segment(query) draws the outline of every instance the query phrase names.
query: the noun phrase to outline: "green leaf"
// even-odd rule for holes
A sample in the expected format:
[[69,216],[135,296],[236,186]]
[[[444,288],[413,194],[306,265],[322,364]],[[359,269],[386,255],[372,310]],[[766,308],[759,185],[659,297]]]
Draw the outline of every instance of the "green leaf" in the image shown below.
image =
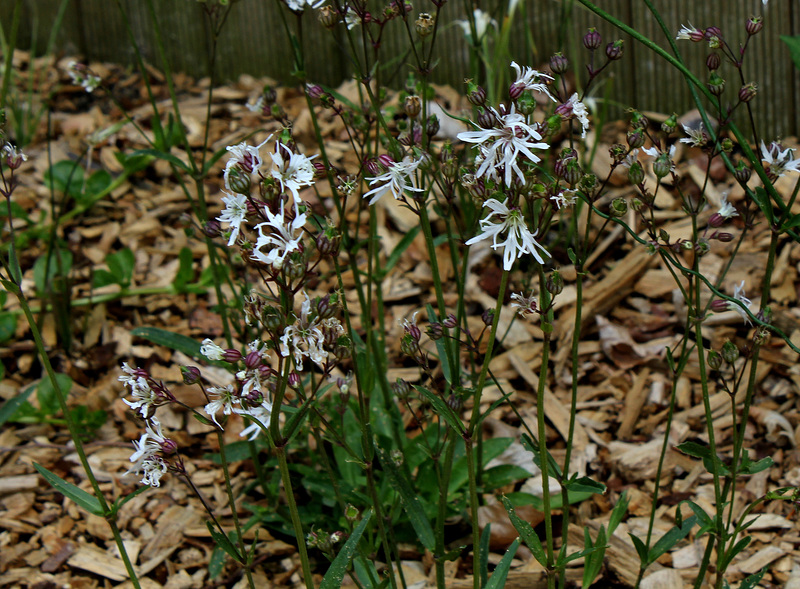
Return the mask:
[[781,232],[800,226],[800,214],[796,214],[791,216],[780,228]]
[[707,470],[711,473],[717,472],[721,475],[727,476],[731,473],[726,466],[721,462],[717,456],[713,456],[709,447],[690,441],[686,441],[675,448],[683,453],[693,457],[702,459]]
[[107,255],[105,260],[111,273],[114,277],[116,282],[122,286],[127,288],[131,281],[136,258],[130,248],[125,248],[117,252]]
[[56,491],[75,502],[79,507],[92,514],[100,516],[104,515],[100,502],[95,496],[64,480],[41,465],[34,463],[36,469]]
[[611,513],[608,525],[608,535],[611,536],[614,532],[626,513],[629,502],[629,498],[627,495],[627,491],[623,491],[617,503]]
[[[57,391],[52,382],[48,377],[41,380],[37,389],[37,397],[42,414],[49,416],[55,415],[60,409],[60,404]],[[68,396],[72,386],[72,379],[66,374],[57,373],[55,376],[58,387],[63,395],[65,400]]]
[[436,413],[446,421],[450,427],[456,431],[460,435],[464,430],[464,426],[460,419],[455,414],[451,408],[437,395],[424,387],[419,385],[414,385],[414,388],[430,401]]
[[599,482],[595,481],[588,477],[584,476],[578,478],[570,479],[564,482],[564,486],[570,491],[577,493],[604,494],[606,490],[606,486]]
[[774,216],[772,202],[768,194],[764,188],[759,186],[754,190],[752,195],[753,199],[764,214],[770,224],[774,223]]
[[338,589],[341,585],[348,566],[352,560],[356,552],[358,544],[372,516],[372,511],[368,510],[364,514],[361,521],[353,531],[348,539],[331,564],[328,570],[324,576],[320,585],[320,589]]
[[2,425],[14,417],[18,410],[27,400],[35,388],[35,385],[30,385],[24,389],[18,394],[4,403],[0,409],[0,427]]
[[[65,276],[70,272],[73,262],[73,257],[71,252],[66,249],[59,248],[49,255],[44,255],[38,258],[34,263],[33,270],[35,287],[38,295],[42,297],[46,295],[49,286],[56,276]],[[50,259],[48,265],[48,256]]]
[[758,473],[774,466],[774,461],[769,455],[755,462],[751,461],[745,451],[742,464],[739,471],[743,475],[749,474],[750,475]]
[[107,190],[113,181],[111,174],[105,170],[98,170],[89,177],[86,183],[85,191],[76,197],[76,201],[84,205],[90,205],[102,194]]
[[182,352],[188,356],[197,358],[200,357],[200,352],[201,344],[192,338],[184,335],[173,333],[167,330],[151,327],[140,327],[131,330],[131,334],[148,340],[155,344],[164,346],[171,349]]
[[516,553],[520,544],[520,540],[516,539],[508,549],[494,571],[485,588],[486,589],[501,589],[505,587],[508,572],[511,566],[512,560]]
[[219,532],[210,521],[206,521],[206,524],[212,538],[217,547],[218,547],[225,551],[231,558],[240,563],[242,562],[240,555],[228,536]]
[[222,572],[225,562],[225,553],[218,545],[213,551],[209,561],[208,569],[209,579],[216,579]]
[[180,169],[188,173],[191,172],[190,168],[181,160],[176,156],[166,152],[154,149],[142,149],[133,151],[132,156],[151,156],[168,162]]
[[[451,369],[451,365],[444,338],[435,340],[439,362],[445,379],[449,384],[453,385],[453,377]],[[432,305],[428,304],[426,307],[427,316],[430,323],[435,320],[436,316]]]
[[665,553],[688,535],[697,520],[696,516],[691,516],[684,521],[680,526],[674,526],[656,542],[650,550],[647,563],[648,566],[654,562]]
[[491,522],[488,522],[485,527],[481,535],[479,546],[479,566],[481,587],[485,587],[488,581],[488,561],[490,549],[491,529]]
[[0,312],[0,343],[4,343],[11,339],[15,332],[17,324],[17,315],[9,312]]
[[69,160],[64,160],[54,164],[44,174],[45,185],[50,189],[63,193],[76,199],[80,197],[83,184],[84,173],[78,162],[74,162]]
[[510,464],[502,464],[484,471],[483,477],[483,490],[486,492],[511,484],[517,481],[530,478],[532,475],[526,470],[516,465]]
[[645,567],[648,566],[648,558],[647,549],[643,541],[633,534],[634,533],[628,532],[629,536],[633,543],[640,560],[641,565]]
[[760,572],[752,574],[743,580],[738,589],[755,589],[758,585],[762,579],[767,569],[766,565]]
[[107,286],[111,284],[119,284],[117,278],[110,272],[104,269],[98,269],[93,272],[92,277],[92,287],[98,289]]
[[183,247],[179,253],[179,268],[173,281],[173,285],[177,292],[182,293],[187,292],[187,286],[194,276],[194,269],[193,256],[191,250],[187,247]]
[[796,68],[800,69],[800,36],[793,36],[781,35],[780,38],[788,47],[790,51],[791,57],[794,63]]
[[[523,434],[521,441],[523,446],[534,454],[534,461],[541,469],[541,458],[539,454],[539,450],[538,443],[526,434]],[[549,452],[547,452],[548,476],[557,480],[559,480],[562,476],[561,468],[560,467]]]
[[403,507],[422,545],[433,553],[435,549],[435,535],[429,519],[426,514],[420,495],[413,490],[411,485],[395,465],[393,461],[384,448],[377,445],[376,449],[384,472],[390,480],[392,487],[399,493]]
[[731,549],[728,553],[724,555],[720,562],[721,570],[725,570],[735,557],[747,547],[751,541],[753,537],[747,536],[740,539]]
[[513,506],[506,497],[502,497],[502,501],[512,523],[522,539],[531,551],[537,561],[545,567],[547,563],[547,557],[541,541],[530,523],[520,518],[517,514]]

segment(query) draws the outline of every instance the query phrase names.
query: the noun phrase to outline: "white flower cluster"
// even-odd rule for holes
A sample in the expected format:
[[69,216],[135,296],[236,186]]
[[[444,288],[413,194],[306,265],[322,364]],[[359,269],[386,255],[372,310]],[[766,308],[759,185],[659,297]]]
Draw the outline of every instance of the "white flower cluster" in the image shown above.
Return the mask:
[[423,192],[417,186],[415,173],[420,165],[424,160],[422,156],[416,160],[409,157],[404,158],[401,162],[387,161],[386,172],[377,176],[366,178],[370,186],[377,186],[364,194],[363,198],[373,197],[369,200],[370,205],[375,204],[386,192],[391,192],[396,200],[404,197],[407,192]]
[[150,486],[156,487],[160,486],[160,479],[168,470],[168,464],[164,456],[174,453],[176,447],[174,443],[163,435],[160,422],[154,415],[156,405],[163,399],[153,390],[145,371],[130,367],[127,363],[123,363],[122,367],[124,374],[118,379],[131,389],[133,400],[122,399],[126,404],[141,415],[146,422],[146,428],[139,440],[133,442],[135,450],[129,460],[134,464],[125,474],[136,473],[142,475],[141,483]]
[[303,359],[308,358],[322,368],[329,357],[329,353],[325,348],[326,341],[335,341],[346,332],[338,319],[330,317],[322,319],[312,312],[312,301],[304,291],[305,300],[301,304],[300,316],[290,325],[286,326],[284,333],[280,340],[280,354],[285,357],[293,356],[296,371],[303,371]]
[[[239,434],[243,437],[247,436],[252,440],[256,438],[262,430],[268,426],[273,407],[268,382],[271,372],[265,361],[267,357],[267,345],[256,340],[247,345],[249,354],[255,354],[258,358],[258,362],[246,362],[245,368],[236,373],[236,385],[230,384],[223,387],[212,386],[206,389],[212,401],[205,405],[204,410],[217,426],[222,427],[217,419],[217,414],[221,411],[223,415],[236,414],[249,417],[255,421]],[[201,354],[210,360],[222,360],[226,351],[209,339],[202,341]]]
[[101,81],[100,77],[91,72],[85,65],[80,64],[73,60],[67,64],[67,72],[75,85],[80,85],[88,93],[92,93],[99,85]]
[[[292,151],[288,146],[279,141],[275,145],[275,151],[271,155],[272,166],[267,177],[261,172],[264,163],[259,150],[273,137],[271,136],[255,147],[244,142],[227,148],[231,155],[224,172],[225,191],[222,200],[226,207],[216,219],[221,223],[227,224],[230,231],[228,246],[233,245],[240,234],[242,225],[247,219],[249,196],[235,190],[231,180],[234,175],[256,175],[260,178],[270,177],[280,185],[282,191],[290,192],[294,202],[295,216],[293,221],[287,225],[284,220],[284,213],[274,214],[267,210],[265,214],[268,221],[256,226],[261,236],[256,247],[258,253],[255,258],[272,264],[278,260],[282,262],[288,252],[299,248],[299,232],[305,222],[306,216],[299,212],[300,197],[299,190],[303,187],[314,185],[315,169],[309,157]],[[267,245],[278,245],[283,249],[271,256],[260,251],[260,248]],[[269,226],[277,232],[278,237],[273,238],[264,234]]]

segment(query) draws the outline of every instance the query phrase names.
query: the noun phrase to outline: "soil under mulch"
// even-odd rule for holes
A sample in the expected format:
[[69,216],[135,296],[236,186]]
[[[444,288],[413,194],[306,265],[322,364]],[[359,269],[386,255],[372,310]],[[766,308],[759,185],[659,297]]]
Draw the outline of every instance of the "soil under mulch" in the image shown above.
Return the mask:
[[[638,571],[638,558],[627,532],[645,535],[672,382],[663,350],[675,344],[685,322],[685,306],[666,267],[615,229],[600,239],[589,265],[584,294],[577,419],[572,469],[607,484],[608,491],[571,507],[569,545],[582,548],[584,528],[597,531],[624,490],[630,499],[627,516],[609,543],[604,572],[596,587],[631,587]],[[199,407],[205,402],[197,390],[182,384],[179,367],[196,361],[130,334],[133,327],[157,326],[198,340],[222,337],[213,288],[197,293],[140,295],[73,307],[71,314],[72,340],[68,347],[52,313],[41,314],[42,331],[56,369],[73,379],[70,404],[107,412],[107,419],[85,448],[108,498],[123,496],[139,488],[136,476],[123,476],[141,427],[122,399],[120,363],[143,366],[188,404]],[[112,587],[126,580],[107,522],[87,514],[48,485],[32,468],[35,462],[83,488],[90,489],[65,428],[56,417],[35,423],[6,423],[0,433],[0,587]],[[131,176],[107,197],[59,226],[58,236],[73,255],[70,294],[73,301],[113,293],[116,287],[92,289],[92,277],[110,253],[129,247],[136,257],[132,288],[169,287],[178,272],[181,248],[190,248],[198,275],[209,264],[204,242],[191,233],[190,208],[169,164],[160,160]],[[107,137],[86,154],[87,137],[123,118],[119,108],[103,91],[89,96],[44,62],[17,51],[15,69],[41,68],[40,88],[51,95],[51,129],[43,117],[34,142],[24,148],[30,159],[16,172],[21,183],[13,198],[40,227],[52,219],[51,196],[44,180],[50,162],[70,160],[117,175],[123,170],[115,154],[148,147],[130,123]],[[215,580],[207,576],[213,546],[201,504],[181,480],[166,476],[161,487],[142,493],[120,509],[119,525],[146,587],[184,588],[243,585],[237,569],[229,564]],[[742,481],[733,507],[736,513],[769,490],[800,484],[799,371],[796,354],[775,336],[763,347],[746,442],[753,459],[772,456],[775,466]],[[694,359],[676,384],[677,403],[660,493],[656,537],[673,527],[678,504],[687,498],[713,513],[713,485],[703,464],[671,447],[687,440],[707,442],[698,366]],[[775,500],[756,510],[763,515],[749,528],[753,540],[728,570],[731,583],[768,566],[761,587],[800,587],[800,531],[791,505]],[[549,446],[557,461],[562,461],[569,420],[571,326],[575,310],[574,272],[564,251],[553,252],[567,285],[557,300],[553,351],[545,402]],[[505,392],[511,391],[520,416],[534,428],[542,336],[536,324],[515,320],[507,304],[500,327],[507,335],[490,368]],[[419,370],[403,365],[397,323],[435,300],[425,244],[419,236],[387,277],[384,289],[392,359],[398,361],[387,377],[419,382]],[[260,142],[279,125],[247,109],[267,81],[244,78],[215,90],[209,136],[212,152],[239,142],[256,129],[250,143]],[[159,421],[174,434],[199,489],[215,507],[224,526],[232,526],[220,470],[210,458],[217,444],[208,427],[181,412],[159,408]],[[800,244],[784,241],[778,249],[771,306],[776,324],[800,345],[800,311],[797,307]],[[256,574],[257,587],[300,586],[299,561],[293,541],[259,525]],[[20,315],[15,334],[0,350],[5,372],[0,398],[10,400],[43,376],[27,326]],[[475,246],[465,296],[477,334],[482,310],[494,307],[500,277],[499,260],[487,247]],[[694,579],[706,540],[690,536],[651,567],[650,587],[684,587]],[[152,114],[140,76],[116,65],[92,64],[116,99],[148,133]],[[745,279],[751,299],[763,276],[770,230],[763,222],[750,231],[724,282],[726,293]],[[493,563],[517,535],[497,498],[505,491],[541,492],[541,476],[486,494],[480,524],[492,522]],[[176,76],[182,115],[193,150],[202,147],[208,81]],[[293,88],[278,88],[278,102],[294,121],[294,136],[306,155],[318,152],[304,98]],[[377,206],[382,247],[389,253],[418,219],[388,197]],[[732,310],[709,318],[705,342],[718,351],[726,339],[744,348],[753,333]],[[351,173],[359,168],[340,123],[322,114],[322,128],[333,165]],[[657,216],[674,240],[691,232],[673,186],[661,186]],[[723,456],[731,455],[733,418],[728,394],[711,385],[716,442]],[[703,155],[680,143],[676,158],[684,192],[699,192],[705,172]],[[505,587],[544,587],[541,568],[523,547],[518,553]],[[403,571],[410,587],[432,586],[432,559],[409,544]],[[254,475],[246,460],[232,465],[234,492],[240,494],[239,514],[246,519],[259,496],[249,492]],[[520,417],[501,405],[486,422],[485,437],[521,437]],[[608,169],[608,145],[624,141],[625,124],[613,122],[588,140],[599,142],[595,164],[599,177]],[[33,263],[44,253],[44,232],[37,233],[20,253],[27,293],[34,293]],[[707,193],[712,202],[725,192],[738,204],[745,195],[721,170],[713,167]],[[467,552],[447,565],[448,587],[471,588],[471,557]],[[702,261],[706,276],[715,277],[729,258],[733,244],[718,244]],[[516,442],[494,464],[515,464],[537,473],[530,454]],[[334,215],[324,183],[318,183],[319,195],[309,188],[300,195],[320,214]],[[148,73],[165,122],[171,106],[164,77],[154,69]],[[224,156],[204,183],[209,202],[219,209]],[[451,548],[469,543],[464,520],[450,526]],[[455,111],[465,107],[457,91],[441,88],[440,100]],[[622,177],[615,179],[609,197],[634,195]],[[517,512],[538,526],[543,516],[528,506]],[[501,396],[501,387],[491,386],[482,397],[487,406]],[[242,424],[231,422],[225,440],[238,442]],[[581,583],[581,560],[567,571],[570,581]],[[452,276],[447,249],[441,247],[441,271]],[[782,178],[777,187],[784,195],[792,191],[792,178]],[[319,292],[336,287],[323,273]],[[738,235],[742,222],[735,218],[729,230]],[[521,290],[523,276],[514,276],[514,290]],[[339,92],[354,92],[347,83]]]

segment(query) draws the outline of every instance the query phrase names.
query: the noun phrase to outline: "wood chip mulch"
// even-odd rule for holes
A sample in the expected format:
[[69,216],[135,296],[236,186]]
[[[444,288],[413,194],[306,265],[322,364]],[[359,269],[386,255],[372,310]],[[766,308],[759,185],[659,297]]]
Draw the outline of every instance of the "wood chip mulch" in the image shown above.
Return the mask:
[[[627,532],[645,532],[671,384],[663,353],[684,321],[685,308],[665,267],[615,229],[599,242],[589,266],[584,298],[577,422],[572,469],[605,483],[610,490],[572,507],[569,545],[583,547],[583,528],[597,530],[624,489],[631,498],[627,516],[610,542],[601,586],[632,586],[639,562]],[[124,393],[118,378],[122,361],[144,366],[186,400],[202,406],[197,391],[181,384],[179,366],[191,362],[183,355],[131,336],[130,329],[142,326],[161,327],[199,340],[222,335],[213,290],[198,294],[136,296],[72,309],[73,340],[67,353],[52,314],[43,314],[41,328],[57,369],[74,379],[70,403],[108,412],[108,418],[86,449],[107,497],[116,498],[139,487],[134,476],[123,476],[141,427],[121,399]],[[89,488],[64,426],[54,419],[52,423],[7,423],[0,431],[0,587],[130,587],[106,521],[85,513],[53,489],[33,469],[35,462],[85,489]],[[180,249],[189,247],[198,270],[209,263],[203,242],[187,235],[189,208],[168,164],[158,162],[133,176],[88,211],[60,226],[59,236],[74,255],[71,292],[73,300],[102,294],[92,290],[91,274],[104,266],[105,255],[126,247],[135,253],[134,287],[167,287],[178,273]],[[119,524],[146,588],[244,587],[235,567],[228,566],[216,580],[207,577],[213,547],[201,505],[181,481],[166,476],[161,487],[141,494],[120,509]],[[24,148],[30,159],[17,171],[21,184],[14,199],[33,218],[47,224],[52,217],[45,175],[51,161],[86,159],[86,137],[122,119],[121,109],[104,94],[87,95],[53,64],[17,51],[14,68],[23,73],[37,67],[40,90],[52,92],[49,142],[46,116],[42,118],[33,143]],[[736,496],[735,512],[773,488],[800,485],[800,366],[794,353],[776,337],[763,348],[746,443],[754,458],[773,457],[776,466],[747,479]],[[771,501],[750,530],[754,540],[728,570],[731,582],[769,566],[761,587],[800,587],[800,527],[789,504]],[[543,342],[537,325],[515,320],[507,305],[500,328],[508,333],[491,369],[528,423],[535,424],[535,396]],[[549,443],[556,460],[562,460],[568,423],[570,327],[575,310],[574,268],[561,265],[566,286],[557,303],[555,342],[546,398]],[[278,126],[247,110],[267,81],[243,77],[237,83],[215,89],[210,132],[211,151],[239,142],[247,134],[262,128],[250,141],[264,138]],[[224,525],[231,525],[220,471],[207,456],[216,446],[205,425],[162,407],[158,417],[186,449],[196,485],[215,506]],[[385,282],[386,325],[394,325],[435,299],[425,245],[419,236]],[[712,479],[700,462],[671,448],[662,478],[656,537],[673,526],[677,503],[688,498],[713,513]],[[782,242],[773,279],[775,322],[800,345],[800,311],[797,306],[800,243]],[[299,560],[291,538],[275,538],[264,528],[258,529],[257,587],[300,587]],[[0,384],[0,399],[8,400],[42,376],[27,326],[21,316],[14,336],[0,350],[7,374]],[[671,444],[707,438],[696,360],[677,382],[677,407],[671,434]],[[691,536],[651,566],[647,587],[683,588],[694,578],[705,542]],[[152,113],[139,75],[113,64],[92,64],[119,101],[147,131]],[[482,310],[494,307],[499,280],[498,258],[476,246],[465,296],[477,322]],[[751,299],[762,278],[770,231],[762,222],[743,245],[724,283],[727,289],[745,279]],[[176,76],[181,111],[193,149],[202,146],[208,81]],[[115,154],[148,147],[128,124],[92,148],[90,167],[118,174],[122,169]],[[377,208],[383,247],[389,252],[417,219],[386,197]],[[318,152],[302,96],[292,88],[278,88],[278,101],[295,120],[294,135],[306,154]],[[492,522],[493,563],[517,535],[495,496],[487,496],[480,523]],[[744,346],[750,332],[733,311],[710,318],[709,343],[716,350],[727,339]],[[658,214],[672,238],[689,236],[690,227],[670,186],[659,192]],[[342,170],[359,168],[338,122],[322,117],[332,162]],[[732,419],[728,394],[716,391],[711,397],[717,443],[723,456],[730,454]],[[544,587],[541,567],[521,548],[505,587]],[[705,174],[701,155],[681,145],[676,157],[686,190],[698,190]],[[433,586],[431,559],[409,547],[404,578],[413,587]],[[500,407],[487,422],[485,436],[519,438],[522,428],[512,410]],[[608,169],[608,145],[623,140],[625,124],[609,123],[598,136],[597,175]],[[710,200],[728,191],[731,202],[740,203],[744,195],[721,170],[711,169]],[[471,560],[467,554],[447,567],[452,588],[471,587]],[[33,291],[33,262],[43,254],[44,241],[36,239],[20,254],[28,293]],[[164,120],[171,108],[164,77],[153,68],[148,74]],[[538,472],[530,454],[516,442],[499,459]],[[204,184],[209,201],[219,208],[224,156]],[[730,255],[730,248],[717,247],[702,260],[707,277],[716,275]],[[244,461],[232,469],[234,490],[243,494],[254,474]],[[332,214],[321,182],[322,200],[310,189],[301,194],[315,209]],[[456,90],[441,88],[439,98],[455,111],[465,106]],[[537,492],[542,483],[540,475],[505,491]],[[388,377],[420,378],[416,369],[391,368]],[[391,327],[392,357],[399,358],[399,327]],[[609,196],[631,196],[632,190],[620,180]],[[576,561],[567,577],[580,584],[582,561]],[[487,405],[502,395],[495,385],[483,395]],[[542,515],[528,508],[519,511],[536,525]],[[237,441],[241,424],[227,428],[227,441]],[[783,177],[777,188],[787,194],[792,188],[791,179]],[[446,249],[441,250],[443,272],[448,272]]]

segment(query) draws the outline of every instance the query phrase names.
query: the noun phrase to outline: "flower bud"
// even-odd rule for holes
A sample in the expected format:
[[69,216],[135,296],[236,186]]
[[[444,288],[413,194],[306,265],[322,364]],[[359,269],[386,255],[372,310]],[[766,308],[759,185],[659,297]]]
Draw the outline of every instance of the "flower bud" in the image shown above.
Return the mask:
[[447,318],[443,322],[443,326],[449,329],[456,328],[458,324],[456,316],[454,314],[450,313]]
[[472,105],[483,107],[485,104],[487,96],[486,91],[483,87],[473,83],[471,80],[467,82],[468,85],[467,98]]
[[496,118],[493,112],[486,110],[482,110],[479,114],[477,118],[477,122],[479,126],[485,129],[489,129],[494,127],[496,123]]
[[339,252],[341,243],[341,236],[336,233],[335,229],[327,230],[326,230],[318,234],[316,238],[316,245],[317,249],[322,256],[333,257],[337,256]]
[[435,21],[430,14],[426,13],[420,13],[415,23],[415,29],[419,37],[423,38],[427,36],[432,32],[434,27]]
[[677,128],[677,115],[673,113],[667,120],[662,123],[661,128],[662,132],[668,135],[674,132]]
[[416,340],[410,333],[405,333],[401,339],[401,351],[407,356],[412,358],[416,357],[419,346],[418,340]]
[[238,165],[234,165],[229,171],[227,179],[228,185],[233,192],[249,196],[250,193],[251,183],[250,174],[241,169]]
[[165,455],[169,455],[173,454],[177,452],[178,447],[176,442],[170,439],[164,439],[160,444],[161,452]]
[[460,412],[463,407],[463,400],[458,396],[453,393],[451,393],[447,399],[446,403],[450,409],[457,413]]
[[749,180],[752,173],[751,169],[746,166],[743,161],[739,161],[735,168],[734,173],[737,180],[742,184],[746,184]]
[[360,512],[356,507],[351,504],[347,504],[345,510],[344,515],[348,522],[352,523],[358,520],[360,516]]
[[433,322],[428,325],[428,327],[426,331],[431,340],[438,340],[442,338],[444,334],[444,332],[442,324],[437,322]]
[[517,99],[516,103],[516,107],[517,112],[526,116],[533,114],[537,106],[536,100],[531,93],[524,93]]
[[633,184],[637,186],[643,182],[644,178],[644,171],[641,164],[637,161],[631,164],[628,173],[628,180]]
[[624,41],[618,40],[610,43],[606,46],[606,54],[607,58],[611,61],[615,61],[621,59],[623,55],[623,49]]
[[246,355],[244,361],[245,367],[252,370],[258,367],[261,363],[261,353],[258,351],[251,351]]
[[609,153],[614,162],[618,164],[622,162],[625,158],[627,154],[627,150],[625,146],[621,144],[613,144],[609,149]]
[[399,399],[403,400],[408,398],[411,392],[412,388],[410,384],[403,379],[398,377],[396,381],[392,383],[390,387],[392,391]]
[[726,243],[733,241],[734,235],[730,233],[726,232],[715,232],[714,238],[721,242]]
[[422,105],[419,96],[414,95],[410,95],[405,98],[404,109],[406,113],[410,118],[414,119],[418,116],[422,109]]
[[738,347],[732,342],[729,340],[722,345],[721,355],[724,361],[729,364],[733,364],[738,358],[740,353]]
[[708,352],[707,361],[709,367],[713,370],[719,370],[722,363],[722,356],[717,352],[712,350]]
[[750,83],[740,88],[738,95],[740,101],[745,103],[749,102],[756,96],[757,92],[757,85],[754,83]]
[[750,36],[754,35],[758,33],[762,30],[763,26],[763,18],[751,16],[746,23],[745,27],[747,32]]
[[193,366],[181,366],[180,368],[183,379],[184,384],[191,385],[197,384],[201,379],[201,372],[197,367]]
[[213,219],[206,222],[203,227],[203,233],[207,236],[213,239],[219,236],[221,232],[221,225],[219,221],[215,219]]
[[705,238],[700,237],[694,247],[694,250],[699,257],[706,255],[710,250],[710,245],[709,241]]
[[555,296],[559,294],[563,291],[564,283],[563,279],[558,270],[554,270],[547,278],[545,284],[545,288],[551,295]]
[[567,58],[565,58],[561,52],[559,52],[550,57],[549,64],[551,69],[553,73],[558,74],[562,74],[568,71],[569,65]]
[[266,306],[264,310],[261,321],[266,330],[273,334],[276,334],[283,331],[284,327],[284,320],[278,308]]
[[612,200],[610,208],[610,213],[612,217],[618,218],[622,217],[627,213],[628,207],[627,201],[622,197],[617,197]]
[[288,376],[287,383],[289,387],[295,388],[300,384],[301,380],[299,374],[295,371],[291,371]]
[[482,313],[481,318],[484,324],[489,328],[493,324],[495,312],[494,309],[487,309]]
[[440,123],[437,115],[432,114],[427,117],[425,128],[426,135],[431,138],[437,135],[440,129]]
[[656,158],[653,164],[653,171],[657,178],[661,179],[667,176],[672,169],[673,163],[668,153],[662,151]]
[[721,58],[717,52],[712,52],[707,56],[706,63],[707,69],[710,71],[715,71],[720,68],[721,62]]
[[598,184],[598,180],[596,175],[592,173],[587,173],[582,176],[578,184],[578,188],[589,196],[591,197],[595,191]]
[[318,20],[323,27],[330,30],[334,28],[341,20],[337,11],[329,6],[324,6],[318,10]]
[[645,141],[645,137],[644,133],[640,130],[636,130],[634,131],[629,131],[626,137],[628,145],[633,149],[639,148],[643,146]]
[[583,173],[580,165],[576,159],[571,159],[566,162],[566,169],[564,175],[564,180],[571,185],[574,186],[579,183],[583,176]]
[[222,360],[229,363],[236,363],[240,361],[243,357],[240,351],[235,349],[226,349],[223,353]]
[[725,87],[725,80],[719,76],[716,72],[711,72],[707,86],[710,92],[716,96],[720,96],[723,92]]
[[598,33],[596,29],[592,27],[588,29],[587,33],[583,36],[583,44],[586,49],[593,51],[599,48],[602,43],[602,39],[600,33]]
[[631,118],[630,123],[632,128],[637,131],[645,129],[648,125],[649,121],[646,116],[639,111],[634,109],[629,109],[628,112]]

